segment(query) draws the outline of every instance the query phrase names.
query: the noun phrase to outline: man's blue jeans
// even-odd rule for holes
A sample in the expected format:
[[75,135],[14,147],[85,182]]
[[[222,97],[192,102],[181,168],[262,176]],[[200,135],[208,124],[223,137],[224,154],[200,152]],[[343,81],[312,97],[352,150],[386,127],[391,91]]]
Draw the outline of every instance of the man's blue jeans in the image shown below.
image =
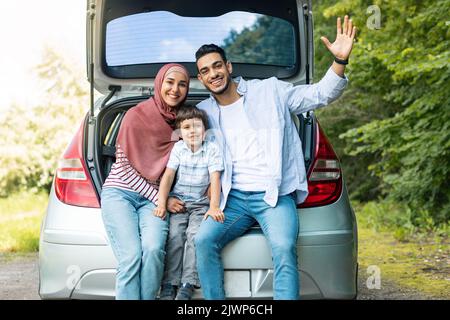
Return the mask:
[[116,188],[107,188],[102,191],[101,198],[102,217],[113,252],[118,262],[116,281],[116,299],[121,300],[129,299],[136,300],[142,299],[150,300],[155,298],[159,290],[164,269],[165,247],[168,230],[168,221],[153,215],[154,204],[138,193]]
[[245,192],[232,189],[228,197],[226,206],[224,210],[225,220],[223,224],[209,218],[203,221],[195,238],[198,274],[205,299],[225,299],[223,267],[221,256],[221,252],[225,245],[245,232],[257,221],[261,227],[271,247],[274,270],[274,299],[294,300],[299,298],[299,279],[297,259],[297,239],[299,230],[298,217],[294,199],[291,195],[280,196],[276,206],[273,208],[263,201],[264,192]]

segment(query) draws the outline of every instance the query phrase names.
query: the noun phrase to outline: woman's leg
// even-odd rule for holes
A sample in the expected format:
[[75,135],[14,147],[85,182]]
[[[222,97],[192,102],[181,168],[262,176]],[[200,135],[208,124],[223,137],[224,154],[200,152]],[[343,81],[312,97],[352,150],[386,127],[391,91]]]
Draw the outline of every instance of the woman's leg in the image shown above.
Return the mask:
[[102,191],[101,198],[101,204],[102,216],[107,234],[114,254],[118,263],[116,278],[116,299],[121,300],[127,299],[137,300],[141,298],[140,291],[141,244],[139,233],[138,218],[135,207],[136,199],[132,192],[114,188],[107,188]]
[[161,282],[164,270],[165,248],[168,231],[168,219],[167,217],[163,220],[153,214],[153,209],[156,207],[155,204],[141,196],[141,205],[138,210],[140,235],[141,235],[142,256],[141,277],[141,298],[144,300],[152,300],[156,298]]

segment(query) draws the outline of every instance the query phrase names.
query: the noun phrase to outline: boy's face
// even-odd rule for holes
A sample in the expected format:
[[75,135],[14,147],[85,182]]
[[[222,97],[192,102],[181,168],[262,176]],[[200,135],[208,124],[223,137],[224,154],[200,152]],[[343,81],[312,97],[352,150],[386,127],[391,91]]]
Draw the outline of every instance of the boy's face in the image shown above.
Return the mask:
[[181,134],[182,138],[187,145],[192,148],[196,148],[202,145],[205,135],[205,128],[201,119],[197,118],[191,118],[193,119],[188,119],[181,122],[180,127]]

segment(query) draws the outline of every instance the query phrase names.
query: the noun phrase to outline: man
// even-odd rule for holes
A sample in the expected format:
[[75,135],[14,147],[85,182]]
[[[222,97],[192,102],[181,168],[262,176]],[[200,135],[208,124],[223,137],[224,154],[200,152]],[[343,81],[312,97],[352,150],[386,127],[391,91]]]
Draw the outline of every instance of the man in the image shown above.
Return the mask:
[[210,219],[204,220],[195,239],[198,271],[204,297],[208,299],[224,299],[223,268],[220,254],[225,245],[245,232],[257,221],[271,246],[274,269],[274,299],[299,299],[299,279],[297,261],[298,220],[296,203],[302,203],[307,195],[307,182],[300,140],[289,113],[299,114],[326,105],[340,96],[347,83],[344,73],[346,63],[352,50],[356,29],[346,15],[342,28],[340,18],[337,19],[337,36],[334,43],[330,43],[325,37],[320,38],[336,59],[323,79],[318,84],[294,86],[275,78],[246,81],[241,78],[231,79],[232,65],[227,59],[224,50],[215,45],[203,45],[196,54],[198,78],[211,93],[211,97],[197,106],[208,113],[211,128],[224,155],[225,169],[222,176],[222,193],[220,209],[224,210],[225,221],[221,223]]

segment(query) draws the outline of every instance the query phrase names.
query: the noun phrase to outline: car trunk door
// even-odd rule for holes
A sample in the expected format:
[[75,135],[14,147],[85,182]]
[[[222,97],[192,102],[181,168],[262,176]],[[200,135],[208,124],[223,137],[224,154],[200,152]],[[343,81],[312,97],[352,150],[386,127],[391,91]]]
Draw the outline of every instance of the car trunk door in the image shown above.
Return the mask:
[[[234,67],[234,74],[249,78],[267,78],[273,76],[294,83],[307,83],[312,69],[312,24],[310,12],[311,0],[294,0],[260,1],[256,0],[212,2],[208,0],[183,0],[176,1],[156,0],[152,1],[144,0],[125,1],[117,0],[87,0],[87,64],[88,78],[94,89],[106,95],[115,87],[123,95],[139,95],[152,93],[153,81],[159,68],[165,63],[174,62],[182,63],[190,72],[192,79],[190,88],[192,92],[206,92],[196,77],[195,52],[201,44],[213,42],[225,48]],[[262,37],[259,31],[266,31]]]

